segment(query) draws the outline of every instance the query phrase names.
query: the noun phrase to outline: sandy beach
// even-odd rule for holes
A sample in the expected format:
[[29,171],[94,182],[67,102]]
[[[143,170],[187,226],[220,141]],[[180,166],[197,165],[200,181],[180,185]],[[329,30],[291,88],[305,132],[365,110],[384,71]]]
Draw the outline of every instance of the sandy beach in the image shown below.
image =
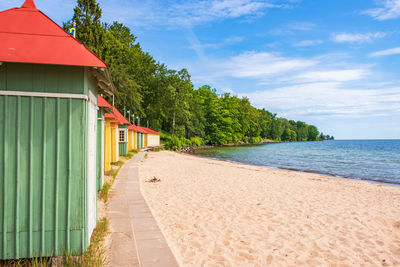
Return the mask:
[[[360,181],[327,177],[320,175],[238,164],[171,152],[150,152],[140,165],[141,190],[153,213],[174,254],[181,266],[297,266],[301,265],[316,266],[400,266],[400,188]],[[154,177],[162,180],[154,183],[145,182]]]

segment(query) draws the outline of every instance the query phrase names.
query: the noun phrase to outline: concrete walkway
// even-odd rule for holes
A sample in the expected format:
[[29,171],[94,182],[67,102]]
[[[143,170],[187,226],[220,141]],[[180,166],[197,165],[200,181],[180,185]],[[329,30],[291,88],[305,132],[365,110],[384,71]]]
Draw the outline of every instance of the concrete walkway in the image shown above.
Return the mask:
[[136,266],[151,267],[155,266],[166,267],[174,267],[178,266],[176,261],[145,200],[141,194],[139,180],[139,163],[143,158],[146,152],[139,152],[121,168],[111,192],[107,212],[107,216],[110,222],[110,250],[108,253],[108,262],[109,266]]

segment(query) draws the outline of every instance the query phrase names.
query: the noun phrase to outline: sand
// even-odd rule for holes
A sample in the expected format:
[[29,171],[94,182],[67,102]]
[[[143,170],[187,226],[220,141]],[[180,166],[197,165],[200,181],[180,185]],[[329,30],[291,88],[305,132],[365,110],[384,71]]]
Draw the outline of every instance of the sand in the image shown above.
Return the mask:
[[[319,175],[232,163],[171,152],[150,152],[141,164],[140,173],[141,190],[153,213],[174,254],[181,266],[302,266],[400,266],[400,188],[360,181],[336,178]],[[162,181],[152,183],[145,181],[155,177]]]

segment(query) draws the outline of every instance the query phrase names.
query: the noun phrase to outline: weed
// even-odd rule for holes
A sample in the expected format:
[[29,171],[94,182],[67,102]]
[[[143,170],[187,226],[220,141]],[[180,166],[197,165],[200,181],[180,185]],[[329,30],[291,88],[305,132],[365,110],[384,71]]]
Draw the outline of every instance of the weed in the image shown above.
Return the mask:
[[34,257],[30,259],[6,260],[0,260],[0,266],[11,267],[50,267],[51,265],[51,257]]

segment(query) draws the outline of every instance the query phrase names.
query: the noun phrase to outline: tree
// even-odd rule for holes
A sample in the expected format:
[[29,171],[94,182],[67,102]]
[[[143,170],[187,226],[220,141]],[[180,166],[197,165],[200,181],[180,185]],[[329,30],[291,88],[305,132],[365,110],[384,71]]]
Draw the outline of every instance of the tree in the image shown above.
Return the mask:
[[[77,0],[77,4],[74,9],[74,13],[72,21],[76,23],[76,38],[94,53],[100,57],[102,56],[102,44],[104,40],[104,30],[101,24],[100,19],[102,14],[102,10],[96,0]],[[64,23],[64,28],[69,27],[72,25],[71,21],[68,23]]]
[[308,128],[308,141],[316,141],[319,134],[318,128],[313,125],[309,125]]

